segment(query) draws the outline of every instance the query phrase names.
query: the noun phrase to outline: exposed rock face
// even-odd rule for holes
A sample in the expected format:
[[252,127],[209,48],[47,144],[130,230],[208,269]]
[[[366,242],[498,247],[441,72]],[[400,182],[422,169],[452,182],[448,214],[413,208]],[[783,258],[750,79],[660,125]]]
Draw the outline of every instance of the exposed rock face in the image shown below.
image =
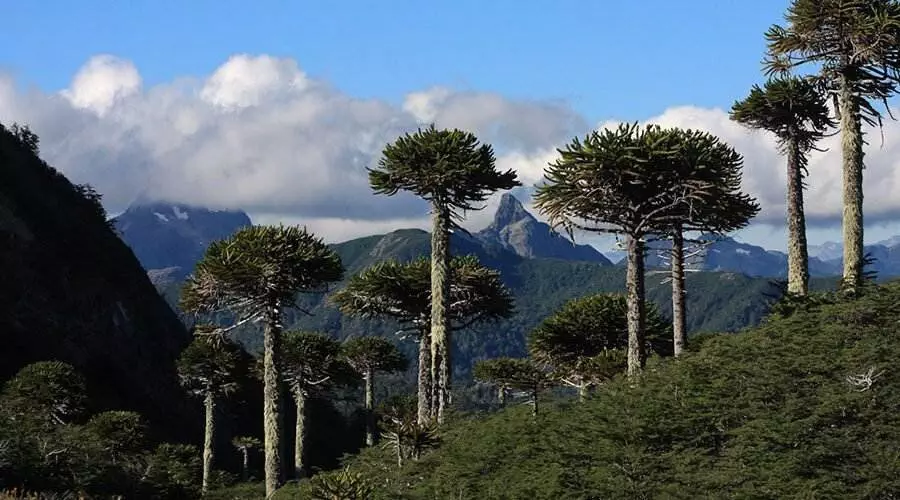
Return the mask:
[[600,263],[604,265],[613,265],[604,255],[590,245],[576,244],[552,230],[548,224],[539,221],[527,211],[519,201],[509,193],[503,193],[499,207],[491,224],[474,235],[488,245],[497,245],[525,258],[550,258],[574,261],[583,261]]
[[202,256],[209,244],[217,240],[226,238],[240,228],[251,224],[249,216],[241,211],[217,211],[181,204],[173,204],[157,202],[138,202],[114,219],[114,223],[123,240],[131,247],[140,262],[148,271],[165,270],[167,279],[182,279],[192,271],[195,264]]

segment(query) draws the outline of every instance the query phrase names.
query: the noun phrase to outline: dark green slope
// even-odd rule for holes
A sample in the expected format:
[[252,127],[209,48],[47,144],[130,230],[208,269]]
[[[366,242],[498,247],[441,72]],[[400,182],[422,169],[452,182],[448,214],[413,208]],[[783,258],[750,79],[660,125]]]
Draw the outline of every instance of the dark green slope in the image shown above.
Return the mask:
[[[495,414],[457,420],[442,433],[442,448],[397,472],[390,450],[372,448],[350,462],[350,469],[370,477],[380,491],[372,498],[545,499],[729,498],[830,499],[895,499],[900,488],[900,373],[892,369],[900,355],[900,282],[893,282],[856,301],[827,303],[787,318],[776,318],[740,335],[715,335],[683,358],[654,361],[639,382],[618,379],[601,388],[585,405],[570,400],[546,405],[534,424],[526,408],[517,404]],[[868,373],[871,383],[853,380]]]
[[[525,340],[527,333],[546,317],[554,312],[567,300],[598,292],[623,292],[625,285],[624,268],[593,263],[548,259],[525,259],[498,248],[485,248],[477,241],[462,235],[453,235],[451,246],[455,254],[475,254],[486,264],[501,271],[504,280],[515,295],[517,312],[514,317],[498,324],[481,326],[475,330],[459,332],[454,337],[456,348],[454,360],[457,375],[465,376],[475,360],[497,356],[520,356],[525,354]],[[757,324],[767,312],[772,295],[777,293],[777,288],[769,280],[730,273],[692,273],[687,277],[689,315],[688,322],[689,331],[734,331]],[[332,245],[348,269],[348,277],[375,263],[388,259],[406,261],[429,253],[429,233],[409,228],[384,235],[366,237]],[[316,329],[342,336],[359,333],[389,335],[397,330],[397,325],[390,322],[362,321],[344,317],[320,297],[301,297],[300,303],[311,315],[290,311],[285,323],[293,328]],[[652,275],[647,278],[648,295],[665,313],[671,310],[670,285],[660,283],[664,275]],[[252,351],[259,347],[260,337],[258,331],[244,331],[238,336]],[[408,354],[413,355],[415,346],[411,341],[402,343]],[[171,287],[165,292],[173,304],[176,294]]]
[[184,437],[198,420],[191,418],[175,375],[174,360],[189,337],[182,324],[156,292],[131,250],[111,230],[96,196],[73,184],[41,160],[11,132],[0,125],[0,312],[0,380],[5,380],[26,364],[40,360],[56,359],[70,362],[86,375],[96,409],[123,408],[139,410],[168,437]]

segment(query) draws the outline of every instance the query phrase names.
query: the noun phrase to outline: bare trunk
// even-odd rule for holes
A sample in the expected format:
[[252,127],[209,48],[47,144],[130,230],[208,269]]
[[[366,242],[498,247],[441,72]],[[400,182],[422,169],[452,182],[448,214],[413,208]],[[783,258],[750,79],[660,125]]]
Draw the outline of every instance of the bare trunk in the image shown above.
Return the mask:
[[587,397],[588,388],[587,384],[582,382],[578,387],[578,399],[580,403],[584,403]]
[[431,359],[431,347],[430,336],[426,328],[420,335],[419,355],[418,364],[418,423],[424,425],[430,421],[432,417],[432,408],[431,404],[432,398]]
[[305,411],[306,395],[301,391],[294,391],[294,398],[296,407],[295,443],[294,456],[294,469],[295,479],[300,479],[305,477],[305,455],[306,433],[306,409]]
[[801,153],[796,139],[792,139],[788,145],[788,181],[787,190],[788,230],[788,293],[803,296],[808,295],[808,283],[809,279],[808,264],[808,250],[807,246],[803,194],[803,174],[801,168]]
[[501,407],[505,407],[506,403],[507,390],[506,386],[502,385],[498,387],[498,398],[499,406]]
[[672,240],[671,261],[672,295],[673,321],[673,341],[674,355],[679,356],[687,344],[686,321],[686,301],[684,259],[684,238],[680,225],[674,231]]
[[375,430],[374,397],[374,373],[372,369],[368,368],[364,376],[365,386],[365,401],[366,423],[366,442],[367,446],[373,446],[375,443]]
[[206,395],[205,400],[205,428],[203,458],[202,492],[204,495],[208,492],[209,486],[209,481],[211,477],[214,458],[215,413],[216,405],[215,398],[213,392],[209,391]]
[[627,271],[626,276],[627,298],[628,347],[627,358],[627,373],[629,377],[637,375],[642,371],[645,363],[644,334],[645,319],[644,314],[645,307],[644,302],[645,297],[644,284],[644,253],[643,242],[637,237],[629,236],[627,244]]
[[282,393],[280,385],[280,359],[281,353],[280,308],[277,303],[269,306],[266,315],[264,338],[264,401],[263,406],[265,471],[266,497],[272,496],[283,483],[282,464],[282,439],[284,423],[284,418],[282,408]]
[[432,412],[439,425],[443,423],[445,412],[450,403],[450,333],[447,308],[449,304],[450,294],[449,267],[449,227],[450,219],[448,211],[436,200],[433,204],[431,246],[431,307],[431,376],[434,389],[434,396]]
[[847,290],[856,291],[862,283],[863,273],[863,239],[864,235],[863,224],[863,140],[860,116],[860,107],[847,76],[843,76],[840,82],[838,101],[840,112],[840,120],[842,147],[843,193],[842,231],[843,235],[843,283]]
[[536,420],[538,413],[538,389],[533,389],[531,394],[532,400],[532,418]]
[[242,481],[245,482],[248,480],[249,466],[249,449],[245,447],[241,448],[242,456],[242,469],[241,473]]

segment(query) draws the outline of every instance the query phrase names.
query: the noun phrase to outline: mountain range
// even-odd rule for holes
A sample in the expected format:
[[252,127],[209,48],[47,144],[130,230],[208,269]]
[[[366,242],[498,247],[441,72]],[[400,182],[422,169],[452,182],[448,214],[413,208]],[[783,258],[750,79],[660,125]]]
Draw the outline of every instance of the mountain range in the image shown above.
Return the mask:
[[[250,216],[241,211],[216,211],[194,206],[153,202],[141,202],[133,205],[113,221],[122,238],[132,249],[155,283],[168,283],[184,279],[211,242],[228,236],[241,227],[251,224]],[[472,234],[458,233],[458,239],[465,240],[471,252],[487,254],[507,253],[526,259],[556,259],[577,262],[589,262],[603,266],[624,265],[621,252],[610,251],[605,255],[591,245],[573,243],[530,214],[513,195],[504,193],[492,222],[485,228]],[[785,253],[738,241],[730,237],[713,238],[705,235],[699,239],[705,243],[687,263],[687,268],[694,271],[728,272],[744,274],[751,277],[786,278],[787,257]],[[811,277],[828,277],[841,275],[842,266],[842,247],[838,242],[809,247],[809,264]],[[871,268],[882,277],[900,276],[900,235],[865,247],[875,260]],[[666,249],[670,248],[667,240],[648,243],[647,268],[667,268]]]

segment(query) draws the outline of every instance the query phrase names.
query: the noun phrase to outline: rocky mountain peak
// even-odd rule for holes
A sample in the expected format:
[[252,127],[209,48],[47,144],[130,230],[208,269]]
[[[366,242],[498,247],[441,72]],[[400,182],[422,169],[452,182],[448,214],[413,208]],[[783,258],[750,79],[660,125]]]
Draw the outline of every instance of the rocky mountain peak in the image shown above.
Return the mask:
[[494,216],[491,226],[499,228],[506,227],[521,221],[538,221],[527,211],[519,200],[509,193],[504,193],[501,197],[499,206]]

